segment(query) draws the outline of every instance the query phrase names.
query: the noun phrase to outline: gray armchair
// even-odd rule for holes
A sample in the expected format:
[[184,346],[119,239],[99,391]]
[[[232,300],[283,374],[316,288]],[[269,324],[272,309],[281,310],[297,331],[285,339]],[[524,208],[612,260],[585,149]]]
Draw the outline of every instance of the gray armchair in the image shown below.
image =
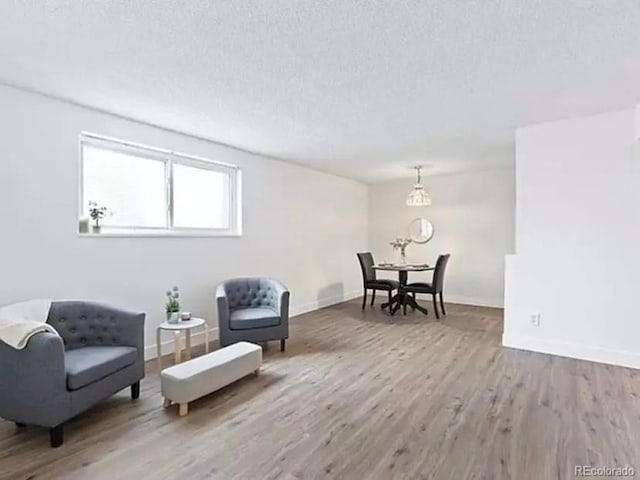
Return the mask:
[[224,282],[218,287],[216,295],[217,299],[220,345],[223,347],[240,341],[261,342],[280,340],[281,351],[285,351],[285,343],[289,336],[289,306],[290,292],[280,281],[269,278],[236,278]]
[[23,350],[16,350],[0,341],[0,417],[14,422],[19,426],[36,425],[50,428],[51,447],[59,447],[63,441],[63,423],[122,389],[130,386],[132,399],[138,399],[140,382],[144,375],[144,313],[132,313],[90,302],[74,301],[52,302],[47,322],[56,329],[62,338],[48,332],[37,334],[31,338]]

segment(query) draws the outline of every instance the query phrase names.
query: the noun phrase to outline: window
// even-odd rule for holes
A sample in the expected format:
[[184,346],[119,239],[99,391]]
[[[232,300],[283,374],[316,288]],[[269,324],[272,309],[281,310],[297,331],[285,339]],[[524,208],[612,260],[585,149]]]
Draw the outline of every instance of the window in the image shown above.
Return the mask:
[[[80,232],[88,234],[161,235],[237,235],[241,234],[240,219],[240,171],[237,167],[164,150],[136,145],[82,133],[80,140],[81,159],[80,190]],[[92,208],[102,210],[91,215]]]

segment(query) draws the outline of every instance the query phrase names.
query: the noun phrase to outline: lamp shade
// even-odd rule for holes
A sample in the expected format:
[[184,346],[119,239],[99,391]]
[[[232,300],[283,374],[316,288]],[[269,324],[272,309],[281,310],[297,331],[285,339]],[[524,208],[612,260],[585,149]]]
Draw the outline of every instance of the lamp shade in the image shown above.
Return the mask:
[[426,192],[421,184],[416,184],[413,189],[408,195],[406,201],[407,206],[427,206],[431,205],[431,199],[430,195]]
[[421,182],[421,166],[417,166],[413,168],[415,168],[417,175],[417,181],[412,190],[408,195],[406,201],[406,205],[416,207],[427,206],[431,205],[431,198],[429,194],[425,191],[423,186]]

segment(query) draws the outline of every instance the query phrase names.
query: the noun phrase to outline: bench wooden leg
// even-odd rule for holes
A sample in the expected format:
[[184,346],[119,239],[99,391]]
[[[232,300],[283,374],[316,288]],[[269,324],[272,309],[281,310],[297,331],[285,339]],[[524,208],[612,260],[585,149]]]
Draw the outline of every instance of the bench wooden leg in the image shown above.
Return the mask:
[[163,405],[164,408],[169,408],[171,405],[171,400],[167,398],[164,398]]
[[182,416],[186,416],[188,413],[188,404],[186,403],[183,403],[179,404],[179,415]]

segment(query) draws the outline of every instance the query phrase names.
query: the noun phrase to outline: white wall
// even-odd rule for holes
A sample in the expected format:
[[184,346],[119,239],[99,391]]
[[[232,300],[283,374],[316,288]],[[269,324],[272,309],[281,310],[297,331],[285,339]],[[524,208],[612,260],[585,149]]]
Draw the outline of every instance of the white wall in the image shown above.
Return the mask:
[[[245,275],[268,275],[280,278],[290,287],[292,294],[292,312],[296,314],[361,294],[361,279],[354,252],[367,248],[367,187],[363,184],[141,124],[12,88],[0,87],[0,305],[33,297],[92,299],[147,312],[146,343],[151,346],[155,341],[155,326],[163,320],[163,296],[168,286],[179,285],[183,295],[183,307],[215,324],[214,286],[226,278]],[[244,211],[243,238],[79,238],[77,234],[78,190],[78,135],[82,130],[236,164],[243,168]]]
[[[522,128],[517,133],[516,176],[516,255],[508,259],[506,310],[503,343],[508,346],[640,368],[640,325],[638,301],[640,290],[640,155],[633,108],[613,113]],[[540,327],[532,326],[529,316],[537,311],[541,316]]]
[[[424,186],[432,196],[432,205],[428,207],[407,207],[405,201],[413,182],[408,180],[372,185],[369,190],[369,244],[377,261],[399,259],[399,254],[392,251],[389,242],[398,237],[407,236],[408,223],[420,216],[427,218],[434,224],[435,232],[433,239],[425,245],[412,244],[407,247],[408,261],[434,263],[439,254],[449,252],[451,256],[446,275],[445,297],[447,301],[479,305],[503,306],[504,290],[504,264],[505,254],[513,252],[514,234],[514,172],[512,168],[499,169],[428,177],[423,179]],[[431,274],[411,274],[410,279],[430,278]]]

